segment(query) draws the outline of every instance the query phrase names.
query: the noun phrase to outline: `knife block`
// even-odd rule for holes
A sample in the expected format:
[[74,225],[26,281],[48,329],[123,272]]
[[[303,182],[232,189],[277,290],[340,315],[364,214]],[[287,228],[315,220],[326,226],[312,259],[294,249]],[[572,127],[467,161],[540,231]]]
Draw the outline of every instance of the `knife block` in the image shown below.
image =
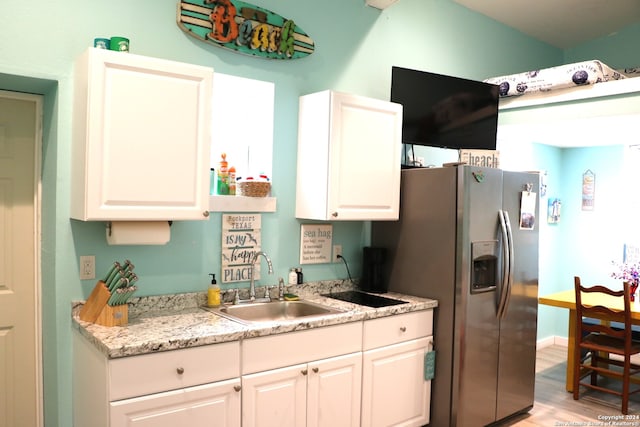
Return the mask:
[[124,304],[110,307],[107,303],[111,296],[110,292],[103,281],[98,281],[92,292],[80,311],[79,316],[80,320],[105,326],[122,326],[128,324],[128,305]]

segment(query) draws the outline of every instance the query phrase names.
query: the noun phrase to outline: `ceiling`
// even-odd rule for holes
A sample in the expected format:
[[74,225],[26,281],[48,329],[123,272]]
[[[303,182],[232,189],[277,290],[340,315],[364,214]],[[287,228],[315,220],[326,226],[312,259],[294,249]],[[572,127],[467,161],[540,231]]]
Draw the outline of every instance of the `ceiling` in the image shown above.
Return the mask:
[[570,48],[591,40],[613,34],[628,25],[640,22],[640,0],[481,0],[453,0],[454,2],[520,31],[532,37],[562,49]]

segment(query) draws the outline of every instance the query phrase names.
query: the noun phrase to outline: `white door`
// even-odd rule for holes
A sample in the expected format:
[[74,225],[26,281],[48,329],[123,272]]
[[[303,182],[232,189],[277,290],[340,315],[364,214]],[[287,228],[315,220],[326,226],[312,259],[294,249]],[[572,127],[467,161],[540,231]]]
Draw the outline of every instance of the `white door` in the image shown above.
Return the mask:
[[37,272],[39,240],[38,210],[39,158],[40,139],[41,97],[0,91],[0,391],[0,426],[12,427],[19,425],[38,426],[42,424],[40,334],[40,310]]
[[421,338],[416,340],[409,341],[364,352],[363,357],[362,426],[372,426],[376,427],[397,426],[409,427],[428,424],[430,412],[430,394],[431,386],[430,381],[424,381],[424,358],[431,338]]
[[306,402],[307,364],[303,364],[242,376],[242,427],[295,427],[304,426],[306,422]]
[[361,384],[362,368],[362,353],[357,353],[309,363],[309,370],[307,396],[307,427],[356,427],[360,425]]
[[111,427],[205,427],[213,425],[223,427],[240,427],[240,405],[239,378],[220,382],[125,400],[111,403]]

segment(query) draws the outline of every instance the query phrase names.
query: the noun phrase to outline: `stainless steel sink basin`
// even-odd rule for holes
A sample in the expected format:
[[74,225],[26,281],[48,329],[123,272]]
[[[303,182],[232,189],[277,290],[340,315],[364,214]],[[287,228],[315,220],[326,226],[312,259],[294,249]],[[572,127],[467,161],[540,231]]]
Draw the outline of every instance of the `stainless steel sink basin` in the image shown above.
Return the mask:
[[306,301],[274,301],[262,303],[248,303],[236,305],[226,306],[210,310],[224,317],[243,323],[268,322],[300,319],[303,318],[307,320],[311,318],[339,313],[343,311]]

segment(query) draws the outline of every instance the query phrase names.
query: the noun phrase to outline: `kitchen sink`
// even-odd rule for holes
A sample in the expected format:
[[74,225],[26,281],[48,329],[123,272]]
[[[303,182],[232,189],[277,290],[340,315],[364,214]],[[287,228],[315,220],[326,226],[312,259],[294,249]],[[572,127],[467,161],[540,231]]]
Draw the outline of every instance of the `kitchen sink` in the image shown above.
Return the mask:
[[220,307],[215,309],[205,308],[211,311],[222,316],[241,323],[269,322],[276,321],[294,320],[303,318],[307,320],[311,318],[327,315],[341,313],[341,310],[336,309],[324,306],[307,301],[274,301],[262,303],[247,303]]

